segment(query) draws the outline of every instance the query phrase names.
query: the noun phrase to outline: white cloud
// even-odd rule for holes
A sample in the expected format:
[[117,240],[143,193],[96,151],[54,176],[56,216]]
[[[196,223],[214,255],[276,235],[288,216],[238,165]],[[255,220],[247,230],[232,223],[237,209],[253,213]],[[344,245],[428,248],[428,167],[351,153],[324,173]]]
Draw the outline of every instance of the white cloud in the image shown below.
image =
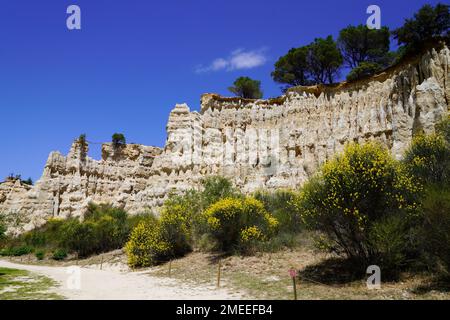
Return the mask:
[[249,51],[245,51],[244,49],[239,49],[232,51],[228,58],[216,58],[213,62],[206,66],[201,65],[196,68],[196,72],[199,73],[219,71],[223,70],[228,71],[247,69],[258,67],[265,64],[267,60],[265,54],[266,48],[261,48],[261,49]]

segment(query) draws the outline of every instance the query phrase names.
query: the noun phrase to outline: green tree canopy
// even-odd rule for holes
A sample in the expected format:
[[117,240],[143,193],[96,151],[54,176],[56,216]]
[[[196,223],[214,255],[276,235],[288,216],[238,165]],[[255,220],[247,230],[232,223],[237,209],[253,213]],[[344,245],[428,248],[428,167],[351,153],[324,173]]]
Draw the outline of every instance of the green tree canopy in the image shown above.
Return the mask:
[[358,66],[352,69],[346,77],[348,81],[351,81],[359,79],[368,76],[370,76],[381,70],[382,68],[380,64],[372,62],[361,62]]
[[112,142],[114,147],[118,147],[122,146],[126,144],[126,139],[124,135],[125,134],[119,133],[114,133],[112,136]]
[[283,83],[289,86],[307,85],[310,83],[309,76],[309,67],[307,62],[308,50],[309,50],[308,46],[303,46],[305,47],[293,48],[284,56],[280,57],[278,61],[275,64],[275,70],[271,74],[273,80],[279,83]]
[[380,29],[370,29],[364,25],[360,25],[356,26],[349,26],[341,30],[339,36],[337,43],[342,53],[345,63],[351,68],[357,68],[361,63],[366,62],[378,63],[384,65],[386,62],[390,46],[390,33],[388,28],[384,27]]
[[231,92],[240,97],[250,99],[258,99],[262,98],[263,94],[260,87],[261,86],[261,82],[257,80],[254,80],[248,77],[240,77],[234,82],[234,86],[228,88]]
[[450,20],[449,5],[439,3],[434,7],[430,5],[425,5],[416,13],[412,19],[406,19],[403,26],[393,31],[392,33],[398,44],[407,46],[410,51],[421,47],[424,41],[441,36],[449,36]]
[[271,74],[274,81],[284,84],[288,86],[309,85],[320,83],[333,83],[343,62],[343,57],[331,35],[324,39],[318,38],[312,43],[306,46],[291,49],[286,55],[279,58],[275,65],[275,69]]
[[331,35],[326,38],[316,38],[309,46],[308,63],[313,81],[317,83],[333,83],[337,76],[340,68],[343,62],[343,57]]

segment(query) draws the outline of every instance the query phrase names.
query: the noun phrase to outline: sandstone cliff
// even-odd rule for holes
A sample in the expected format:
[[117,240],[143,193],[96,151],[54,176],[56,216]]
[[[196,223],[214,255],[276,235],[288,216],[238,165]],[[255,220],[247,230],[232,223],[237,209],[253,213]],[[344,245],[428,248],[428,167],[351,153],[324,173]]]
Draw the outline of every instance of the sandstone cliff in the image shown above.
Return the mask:
[[177,192],[197,186],[202,177],[209,175],[223,175],[231,178],[243,191],[248,192],[261,188],[297,187],[313,174],[321,163],[343,149],[345,142],[379,140],[391,150],[394,156],[399,157],[410,142],[414,132],[433,132],[435,123],[449,110],[450,92],[450,50],[446,47],[438,50],[431,50],[420,58],[405,64],[400,68],[362,83],[351,84],[335,90],[313,91],[309,88],[296,88],[280,98],[268,100],[247,100],[208,94],[201,96],[201,112],[191,112],[186,104],[177,105],[170,114],[167,126],[167,140],[163,148],[131,144],[116,149],[110,144],[102,145],[102,159],[97,161],[88,157],[86,148],[75,140],[67,157],[55,151],[50,154],[41,178],[32,189],[11,181],[0,184],[0,210],[15,221],[10,231],[18,233],[44,223],[49,217],[81,216],[89,202],[107,202],[124,208],[132,213],[160,206],[172,190]]

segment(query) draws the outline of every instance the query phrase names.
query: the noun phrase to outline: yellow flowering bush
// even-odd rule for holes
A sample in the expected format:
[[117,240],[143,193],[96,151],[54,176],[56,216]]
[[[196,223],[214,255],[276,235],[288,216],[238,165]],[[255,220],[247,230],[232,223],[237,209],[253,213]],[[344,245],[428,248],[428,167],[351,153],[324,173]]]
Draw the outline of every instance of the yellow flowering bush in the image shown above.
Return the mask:
[[242,242],[249,242],[255,240],[264,240],[264,236],[261,230],[256,226],[253,226],[245,228],[241,231],[241,235],[240,237]]
[[388,215],[401,215],[406,219],[415,215],[417,206],[417,199],[421,186],[415,182],[400,163],[392,158],[389,151],[376,142],[372,142],[362,145],[352,143],[347,145],[343,153],[324,164],[319,173],[307,183],[293,201],[305,224],[312,228],[323,232],[330,242],[331,249],[352,258],[370,260],[377,255],[377,249],[371,246],[368,240],[373,223]]
[[226,251],[240,248],[244,249],[246,245],[253,241],[264,241],[273,235],[278,226],[278,221],[269,213],[265,209],[263,204],[259,201],[250,197],[245,198],[225,198],[213,204],[203,213],[208,226],[210,233],[217,243],[218,249]]
[[141,221],[132,231],[130,238],[125,247],[128,257],[128,262],[131,267],[143,267],[153,265],[165,260],[180,256],[190,251],[188,222],[183,205],[178,204],[169,206],[165,206],[162,211],[159,219],[154,218]]
[[161,230],[161,225],[159,221],[155,219],[142,221],[132,230],[130,238],[125,247],[128,259],[128,264],[132,267],[144,267],[153,265],[170,255],[172,248],[171,244],[164,239]]
[[445,138],[445,134],[433,134],[429,135],[420,135],[414,138],[412,144],[405,154],[404,161],[412,174],[422,181],[422,183],[431,184],[449,184],[450,178],[450,148],[449,143]]

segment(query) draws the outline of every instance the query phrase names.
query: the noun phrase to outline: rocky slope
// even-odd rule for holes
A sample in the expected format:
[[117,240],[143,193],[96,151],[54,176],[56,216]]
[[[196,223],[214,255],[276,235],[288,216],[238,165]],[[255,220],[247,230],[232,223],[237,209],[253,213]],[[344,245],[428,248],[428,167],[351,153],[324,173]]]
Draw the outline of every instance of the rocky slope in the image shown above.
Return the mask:
[[171,191],[179,192],[198,185],[201,178],[210,175],[223,175],[232,179],[243,191],[248,192],[261,188],[297,187],[313,174],[321,163],[343,149],[346,142],[375,140],[382,141],[398,159],[416,131],[433,132],[435,123],[449,110],[450,92],[449,48],[445,47],[439,50],[433,49],[421,57],[367,81],[343,86],[334,90],[313,91],[309,88],[296,88],[280,98],[268,100],[247,100],[235,98],[225,98],[212,94],[202,95],[200,112],[191,112],[186,104],[177,104],[170,114],[167,126],[167,140],[164,149],[133,144],[117,148],[109,144],[102,145],[102,160],[93,160],[87,156],[87,148],[78,141],[74,142],[67,157],[55,151],[50,154],[41,178],[31,189],[18,182],[8,181],[0,185],[0,211],[11,217],[11,232],[17,233],[43,223],[50,217],[81,216],[89,202],[108,203],[123,207],[131,213],[135,213],[160,206]]

